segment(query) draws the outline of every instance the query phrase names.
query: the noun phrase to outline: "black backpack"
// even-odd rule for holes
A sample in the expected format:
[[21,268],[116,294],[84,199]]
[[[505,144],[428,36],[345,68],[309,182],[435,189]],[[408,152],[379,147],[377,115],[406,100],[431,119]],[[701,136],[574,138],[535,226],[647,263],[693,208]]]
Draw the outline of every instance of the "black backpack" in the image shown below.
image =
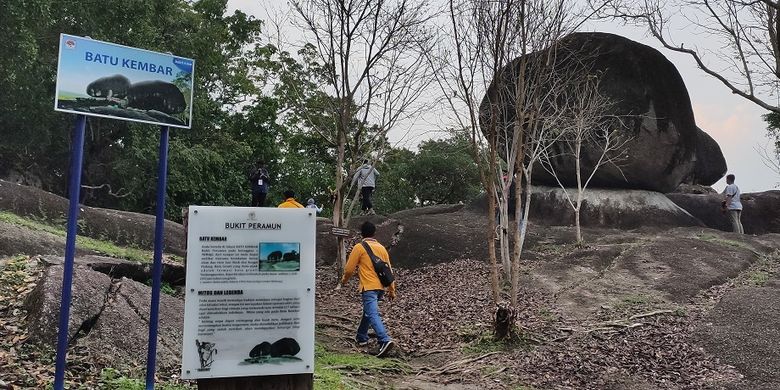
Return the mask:
[[365,249],[371,260],[375,271],[383,287],[388,287],[392,284],[394,280],[394,276],[390,267],[388,264],[374,254],[369,245],[363,240],[361,243]]

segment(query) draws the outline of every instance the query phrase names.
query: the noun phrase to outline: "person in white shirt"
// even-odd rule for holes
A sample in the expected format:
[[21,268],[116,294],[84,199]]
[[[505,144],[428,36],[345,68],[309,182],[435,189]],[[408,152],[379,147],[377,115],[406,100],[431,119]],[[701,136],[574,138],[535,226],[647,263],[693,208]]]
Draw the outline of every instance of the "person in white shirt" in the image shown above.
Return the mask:
[[313,198],[309,198],[307,202],[306,208],[310,208],[316,210],[317,215],[318,214],[322,212],[324,205],[320,206],[317,206],[314,199]]
[[740,234],[745,234],[741,222],[741,212],[743,208],[740,197],[741,193],[735,182],[735,175],[729,174],[726,178],[727,185],[722,193],[725,195],[724,203],[725,209],[727,209],[733,227],[733,231]]

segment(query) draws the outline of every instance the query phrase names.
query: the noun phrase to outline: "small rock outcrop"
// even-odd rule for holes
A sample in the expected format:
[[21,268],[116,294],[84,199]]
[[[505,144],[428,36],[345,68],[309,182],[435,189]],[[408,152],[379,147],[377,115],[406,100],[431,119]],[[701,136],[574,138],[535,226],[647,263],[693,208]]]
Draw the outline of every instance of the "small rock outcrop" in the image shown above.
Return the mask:
[[[151,287],[125,277],[113,277],[90,268],[92,265],[107,264],[108,260],[94,258],[77,258],[74,268],[71,306],[68,331],[70,345],[83,346],[100,366],[120,368],[130,363],[142,365],[146,358],[151,292]],[[51,259],[44,259],[44,264],[53,264],[45,267],[36,287],[28,297],[25,305],[28,311],[28,327],[31,342],[52,346],[56,345],[61,294],[63,266]],[[172,369],[180,365],[184,303],[182,299],[161,293],[159,324],[158,355],[158,366]]]
[[[580,217],[582,226],[631,229],[647,226],[667,226],[671,227],[686,226],[703,226],[700,221],[670,200],[663,194],[653,191],[635,190],[589,189],[583,193],[584,198]],[[574,220],[574,212],[568,202],[562,189],[538,186],[533,189],[529,219],[534,222],[547,225],[572,225]],[[577,196],[575,191],[571,196]]]
[[[780,233],[780,190],[775,190],[755,193],[742,193],[741,198],[743,209],[741,220],[746,234],[753,234]],[[708,227],[729,232],[733,230],[727,214],[721,212],[721,202],[724,197],[717,193],[701,194],[671,193],[666,196],[679,206],[701,221]]]
[[[56,345],[57,340],[63,269],[61,265],[46,267],[40,278],[36,287],[28,297],[26,303],[28,310],[29,333],[31,341],[43,344]],[[74,266],[72,296],[68,329],[68,339],[73,340],[79,332],[87,332],[103,311],[106,301],[112,287],[112,280],[108,275],[95,271],[83,266]]]
[[[621,119],[612,125],[619,126],[617,138],[627,143],[613,155],[617,163],[602,166],[591,181],[593,187],[639,189],[670,192],[687,178],[695,184],[711,185],[725,173],[726,165],[717,143],[696,127],[689,96],[683,80],[674,65],[655,49],[620,36],[606,33],[574,33],[560,40],[553,60],[556,73],[588,72],[599,76],[599,93],[611,102],[604,115]],[[491,107],[499,106],[499,126],[510,125],[516,121],[514,109],[512,105],[513,97],[501,98],[500,91],[514,91],[522,58],[518,58],[501,70],[494,80],[481,104],[481,126],[487,128]],[[563,154],[551,163],[565,186],[574,186],[576,182],[574,159]],[[586,143],[581,160],[585,171],[590,172],[602,151]],[[542,167],[536,167],[533,179],[537,184],[558,185]],[[528,54],[528,74],[534,74],[534,63],[546,57],[550,49]],[[557,150],[565,150],[559,144]]]

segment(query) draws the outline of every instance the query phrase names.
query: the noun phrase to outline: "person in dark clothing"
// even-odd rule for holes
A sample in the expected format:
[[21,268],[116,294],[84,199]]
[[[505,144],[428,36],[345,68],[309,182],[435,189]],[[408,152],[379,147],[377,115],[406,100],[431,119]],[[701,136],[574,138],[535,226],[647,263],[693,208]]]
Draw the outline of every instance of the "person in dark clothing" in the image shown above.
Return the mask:
[[352,180],[354,186],[356,183],[361,193],[361,209],[364,214],[375,214],[375,213],[371,199],[376,186],[376,182],[380,174],[370,163],[368,159],[366,159],[363,164],[355,173]]
[[249,177],[251,188],[252,198],[251,207],[264,207],[269,188],[269,183],[270,177],[263,161],[262,160],[258,160]]

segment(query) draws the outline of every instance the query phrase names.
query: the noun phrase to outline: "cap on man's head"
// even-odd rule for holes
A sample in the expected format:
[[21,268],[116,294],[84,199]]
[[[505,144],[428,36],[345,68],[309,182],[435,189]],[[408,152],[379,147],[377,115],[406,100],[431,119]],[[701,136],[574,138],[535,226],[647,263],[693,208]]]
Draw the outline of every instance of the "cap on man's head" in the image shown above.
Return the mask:
[[312,205],[315,203],[315,202],[313,198],[310,198],[307,200],[307,204]]
[[376,227],[373,223],[369,221],[365,221],[361,226],[361,233],[362,237],[367,238],[374,237],[376,231]]

